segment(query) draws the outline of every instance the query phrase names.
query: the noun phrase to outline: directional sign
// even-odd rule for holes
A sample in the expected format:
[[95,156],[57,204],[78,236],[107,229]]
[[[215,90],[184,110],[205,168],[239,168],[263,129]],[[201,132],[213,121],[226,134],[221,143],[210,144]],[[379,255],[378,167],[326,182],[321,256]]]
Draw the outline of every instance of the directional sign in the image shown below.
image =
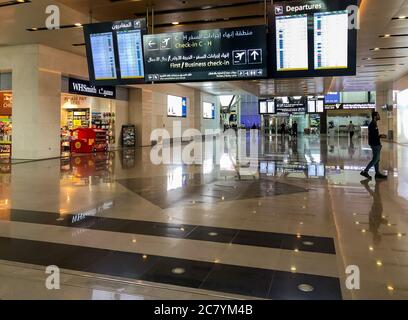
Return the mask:
[[265,26],[249,26],[232,28],[170,33],[155,35],[148,35],[144,37],[144,49],[147,81],[164,82],[203,81],[249,79],[253,78],[257,79],[266,77],[267,71],[266,50],[267,52],[266,30]]
[[249,64],[258,64],[262,63],[262,49],[250,49],[252,50],[248,50],[248,54]]

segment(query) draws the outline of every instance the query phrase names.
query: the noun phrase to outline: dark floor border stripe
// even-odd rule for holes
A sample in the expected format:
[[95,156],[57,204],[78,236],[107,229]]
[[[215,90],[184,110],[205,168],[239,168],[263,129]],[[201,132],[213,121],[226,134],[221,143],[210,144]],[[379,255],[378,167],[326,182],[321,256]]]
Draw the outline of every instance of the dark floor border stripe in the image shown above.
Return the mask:
[[0,215],[0,219],[7,220],[14,222],[19,222],[76,228],[134,234],[194,240],[261,247],[329,254],[336,254],[334,241],[332,238],[301,235],[244,230],[225,228],[201,226],[184,224],[175,224],[156,222],[134,220],[100,217],[85,213],[61,215],[56,213],[11,209],[8,219],[6,214]]
[[[46,242],[0,237],[0,259],[10,261],[35,265],[46,266],[54,265],[64,269],[114,276],[145,281],[213,291],[269,299],[299,299],[338,300],[342,299],[340,283],[338,278],[286,272],[248,267],[228,265],[159,256],[147,256],[140,253],[134,253]],[[308,293],[299,290],[300,285],[308,285],[315,290]]]

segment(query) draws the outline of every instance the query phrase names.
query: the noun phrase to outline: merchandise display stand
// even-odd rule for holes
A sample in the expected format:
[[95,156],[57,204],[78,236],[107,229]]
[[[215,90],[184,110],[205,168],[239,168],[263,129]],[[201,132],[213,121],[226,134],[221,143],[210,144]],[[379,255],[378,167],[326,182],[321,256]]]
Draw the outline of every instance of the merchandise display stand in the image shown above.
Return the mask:
[[85,128],[79,128],[71,131],[71,140],[70,145],[71,153],[84,153],[103,152],[108,150],[108,134],[106,130],[95,129]]

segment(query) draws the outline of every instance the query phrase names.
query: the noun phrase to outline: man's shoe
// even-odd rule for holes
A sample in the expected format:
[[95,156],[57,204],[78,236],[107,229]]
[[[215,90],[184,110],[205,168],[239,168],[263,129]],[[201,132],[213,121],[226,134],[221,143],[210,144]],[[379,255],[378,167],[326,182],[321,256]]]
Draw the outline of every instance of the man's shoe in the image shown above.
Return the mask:
[[378,179],[387,179],[388,177],[387,176],[380,173],[379,173],[375,175],[375,178]]
[[362,176],[366,178],[371,180],[373,178],[367,173],[369,172],[363,171],[359,174]]

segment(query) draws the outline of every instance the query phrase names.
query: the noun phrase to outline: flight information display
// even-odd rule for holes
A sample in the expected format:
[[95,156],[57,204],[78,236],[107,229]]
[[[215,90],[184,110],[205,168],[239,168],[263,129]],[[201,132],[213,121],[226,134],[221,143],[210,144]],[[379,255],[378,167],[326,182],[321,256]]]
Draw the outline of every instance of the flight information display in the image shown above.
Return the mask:
[[277,57],[277,70],[279,71],[308,70],[308,19],[306,14],[301,15],[287,16],[276,17],[276,35],[277,39],[276,43]]
[[266,114],[268,113],[267,108],[267,101],[265,100],[260,100],[259,103],[259,113],[262,114]]
[[357,0],[305,0],[303,1],[279,2],[271,6],[269,14],[269,30],[274,30],[268,34],[269,40],[269,71],[268,78],[274,78],[322,77],[329,76],[347,76],[356,74],[357,38],[357,17],[358,11]]
[[270,99],[266,100],[259,100],[259,114],[274,114],[276,113],[275,104],[275,100],[273,99]]
[[143,35],[146,31],[146,19],[129,20],[110,22],[84,25],[84,34],[87,53],[90,82],[94,85],[120,85],[144,83]]
[[116,66],[114,50],[113,39],[113,34],[111,32],[107,33],[93,34],[91,36],[92,58],[95,75],[95,80],[108,80],[117,79]]
[[122,79],[137,78],[144,78],[143,53],[143,46],[142,35],[140,30],[130,30],[126,31],[120,31],[117,33],[120,67],[121,75]]
[[339,12],[328,12],[316,13],[314,16],[314,27],[315,36],[314,34],[315,62],[315,69],[344,69],[348,67],[348,11],[341,11]]
[[150,35],[144,36],[144,47],[145,59],[146,81],[152,82],[206,81],[211,80],[230,80],[267,78],[267,51],[266,30],[265,26],[250,26],[225,29],[218,29]]

